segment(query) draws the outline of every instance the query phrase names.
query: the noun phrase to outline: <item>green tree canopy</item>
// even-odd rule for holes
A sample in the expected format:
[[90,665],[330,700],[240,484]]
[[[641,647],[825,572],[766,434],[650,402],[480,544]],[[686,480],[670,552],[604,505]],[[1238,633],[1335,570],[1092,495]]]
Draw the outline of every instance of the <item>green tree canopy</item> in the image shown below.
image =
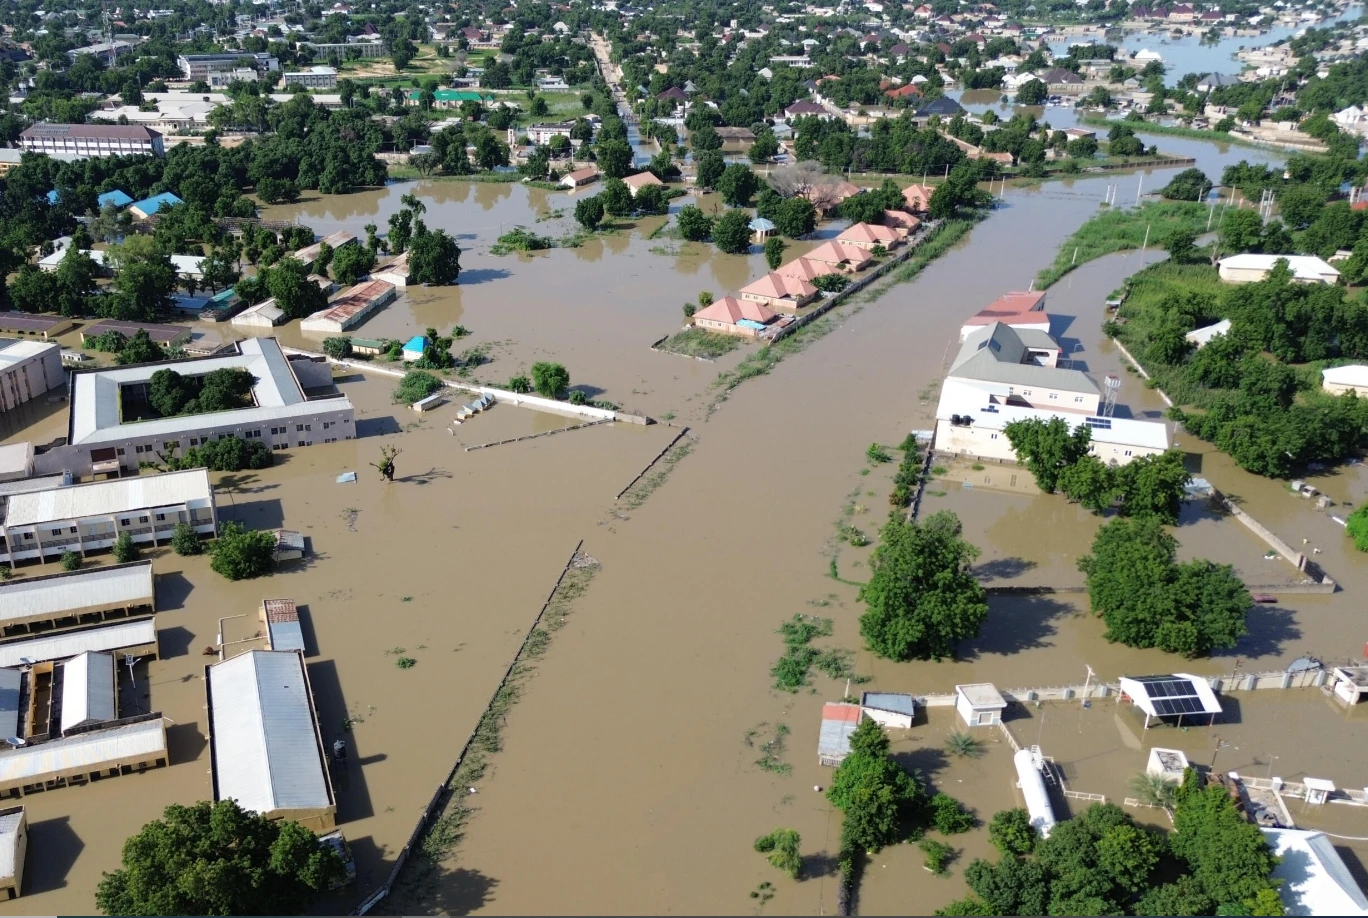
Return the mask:
[[1081,424],[1071,431],[1069,423],[1062,418],[1053,416],[1046,420],[1031,418],[1010,422],[1003,429],[1019,460],[1023,461],[1034,476],[1042,491],[1052,493],[1058,489],[1059,477],[1063,470],[1076,464],[1089,453],[1091,441],[1091,429]]
[[750,217],[746,211],[739,209],[729,209],[713,223],[712,236],[713,240],[720,250],[728,254],[742,254],[748,251],[750,244],[751,231],[749,227]]
[[318,897],[344,878],[344,868],[336,853],[319,842],[313,832],[292,821],[273,821],[241,809],[232,799],[211,804],[204,801],[192,806],[170,805],[160,819],[149,823],[125,842],[121,867],[103,877],[96,891],[96,904],[105,914],[117,916],[242,915],[265,914],[298,915]]
[[861,632],[871,652],[895,660],[952,658],[959,642],[977,636],[988,609],[983,588],[968,571],[979,551],[961,538],[959,521],[953,514],[941,511],[919,524],[894,517],[881,530],[880,543],[870,559],[871,579],[860,591],[867,608],[860,621]]
[[210,546],[212,570],[231,580],[249,579],[272,572],[275,566],[275,539],[271,532],[260,530],[249,530],[233,520],[220,524],[218,537]]
[[713,219],[705,214],[701,209],[691,204],[681,208],[677,216],[677,224],[680,235],[685,239],[691,241],[705,241],[711,236],[714,223]]
[[565,367],[557,363],[545,362],[535,362],[531,369],[533,387],[538,394],[548,398],[559,398],[569,385],[570,377]]
[[267,289],[279,308],[291,318],[304,318],[327,307],[327,296],[317,283],[309,279],[309,270],[297,259],[286,257],[265,271]]

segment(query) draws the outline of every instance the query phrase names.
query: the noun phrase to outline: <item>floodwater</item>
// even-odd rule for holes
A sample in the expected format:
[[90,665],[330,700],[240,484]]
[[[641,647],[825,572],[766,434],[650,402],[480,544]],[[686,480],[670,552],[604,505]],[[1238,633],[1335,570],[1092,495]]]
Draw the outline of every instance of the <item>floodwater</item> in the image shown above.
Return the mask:
[[[588,393],[694,429],[698,445],[641,508],[615,512],[612,499],[675,434],[671,427],[602,426],[466,454],[460,447],[565,426],[565,420],[504,406],[448,434],[442,410],[421,419],[388,403],[391,381],[353,377],[341,384],[358,405],[360,440],[294,451],[274,470],[222,477],[223,518],[301,529],[312,542],[310,559],[267,580],[226,584],[200,559],[157,556],[164,660],[151,666],[152,702],[176,721],[170,769],[31,797],[33,897],[9,911],[87,911],[100,872],[116,866],[120,840],[166,805],[209,795],[199,650],[219,631],[219,617],[254,614],[262,597],[288,597],[304,604],[325,739],[351,728],[352,764],[339,779],[340,823],[358,854],[359,884],[333,905],[347,908],[382,880],[578,540],[603,566],[507,720],[503,748],[473,799],[477,812],[429,900],[401,902],[407,911],[516,913],[741,912],[758,882],[777,883],[770,912],[814,913],[835,908],[831,870],[840,818],[812,788],[830,780],[813,755],[821,702],[841,696],[845,686],[814,672],[811,692],[776,693],[767,672],[782,649],[775,627],[795,613],[827,615],[872,690],[929,692],[976,680],[1014,687],[1082,681],[1088,664],[1103,678],[1187,668],[1200,673],[1274,667],[1308,649],[1335,661],[1358,653],[1357,594],[1368,582],[1337,524],[1278,485],[1245,474],[1183,434],[1195,468],[1294,545],[1301,537],[1345,589],[1331,597],[1288,597],[1252,617],[1254,633],[1230,656],[1193,663],[1107,644],[1082,595],[994,598],[983,634],[954,661],[892,665],[859,650],[857,588],[826,576],[843,505],[862,490],[872,535],[885,511],[889,469],[861,477],[865,447],[929,426],[937,389],[963,319],[1008,289],[1023,289],[1102,200],[1111,176],[1008,188],[1006,204],[918,278],[837,319],[833,332],[737,390],[716,412],[715,374],[743,358],[745,347],[714,364],[651,352],[646,345],[681,324],[683,302],[733,291],[764,271],[762,259],[649,237],[661,220],[648,218],[578,249],[496,258],[487,248],[510,225],[558,235],[575,198],[518,186],[426,181],[273,209],[271,218],[298,218],[323,233],[385,223],[409,190],[425,200],[428,224],[460,235],[464,270],[458,287],[410,290],[356,332],[390,337],[460,323],[473,332],[460,346],[489,345],[493,362],[475,370],[480,379],[505,380],[538,359],[560,360]],[[1006,582],[1080,582],[1075,564],[1098,521],[1057,498],[963,488],[938,481],[925,507],[959,511],[986,572]],[[1100,335],[1103,299],[1155,252],[1112,256],[1081,268],[1052,289],[1047,304],[1071,359],[1095,375],[1121,371],[1120,355]],[[898,755],[985,816],[1013,802],[1008,759],[995,748],[979,762],[944,762],[940,749],[949,720],[932,721],[896,739]],[[924,913],[962,894],[961,863],[988,850],[981,832],[970,834],[953,878],[926,875],[913,848],[894,848],[870,867],[860,903],[867,912]],[[1185,551],[1259,570],[1261,550],[1236,523],[1193,512],[1176,531]],[[813,879],[791,884],[751,851],[751,840],[779,825],[800,830]],[[44,441],[63,432],[61,406],[40,404],[4,435]],[[1368,487],[1357,467],[1313,479],[1337,501],[1361,500]],[[789,775],[760,770],[756,742],[783,723]],[[1137,416],[1160,413],[1159,397],[1122,372],[1121,409]],[[1240,158],[1272,161],[1271,154],[1188,143],[1209,174]],[[398,482],[383,485],[368,469],[383,441],[400,446]],[[1337,736],[1350,759],[1336,779],[1354,785],[1362,740]],[[862,580],[861,553],[847,547],[837,562],[844,579]],[[1309,742],[1292,729],[1273,738],[1279,749]],[[407,671],[394,666],[396,647],[419,662]],[[1145,187],[1161,186],[1175,170],[1147,174]],[[356,485],[333,483],[344,469],[362,473]],[[291,326],[283,340],[306,343]]]

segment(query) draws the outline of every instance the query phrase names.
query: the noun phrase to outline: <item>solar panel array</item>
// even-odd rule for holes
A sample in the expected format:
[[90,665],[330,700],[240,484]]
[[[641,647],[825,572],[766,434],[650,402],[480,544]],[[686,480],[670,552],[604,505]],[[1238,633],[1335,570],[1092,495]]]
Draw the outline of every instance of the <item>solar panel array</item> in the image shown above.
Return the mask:
[[1204,713],[1206,709],[1192,681],[1164,676],[1139,678],[1135,680],[1143,686],[1148,697],[1152,702],[1156,714],[1162,716],[1171,716],[1185,714]]

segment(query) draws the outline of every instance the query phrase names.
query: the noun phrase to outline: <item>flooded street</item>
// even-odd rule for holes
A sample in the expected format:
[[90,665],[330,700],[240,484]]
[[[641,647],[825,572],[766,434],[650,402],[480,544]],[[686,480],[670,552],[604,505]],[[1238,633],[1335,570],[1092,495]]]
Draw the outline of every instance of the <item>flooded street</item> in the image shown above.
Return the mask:
[[[487,251],[500,232],[517,225],[559,237],[569,226],[575,197],[512,185],[430,181],[271,209],[271,219],[299,219],[321,233],[385,223],[404,192],[424,199],[428,224],[457,234],[464,251],[459,287],[409,290],[354,333],[398,337],[461,323],[473,332],[456,347],[489,345],[493,359],[475,375],[500,382],[544,358],[560,361],[590,394],[692,428],[698,444],[640,508],[615,507],[614,498],[680,430],[612,424],[466,454],[461,447],[564,427],[567,419],[503,405],[448,434],[446,407],[423,418],[389,404],[390,381],[356,375],[340,384],[357,406],[359,440],[291,451],[276,469],[218,477],[221,518],[300,529],[310,541],[310,557],[266,580],[226,583],[202,559],[155,554],[163,660],[152,665],[152,704],[174,720],[170,768],[27,799],[35,852],[28,897],[0,912],[88,912],[100,873],[117,865],[121,840],[166,805],[209,796],[202,668],[222,616],[254,615],[262,598],[289,597],[301,603],[325,741],[350,733],[353,761],[338,779],[339,821],[358,858],[358,883],[325,910],[346,911],[381,882],[477,720],[576,543],[603,564],[503,726],[503,745],[471,801],[476,814],[428,898],[382,902],[381,913],[742,913],[758,882],[776,882],[771,914],[833,913],[839,815],[813,788],[831,780],[814,756],[821,702],[840,698],[845,686],[815,672],[811,691],[778,693],[768,671],[783,649],[776,627],[796,613],[828,616],[871,691],[948,692],[957,682],[992,681],[1004,688],[1081,682],[1089,665],[1103,678],[1180,669],[1200,674],[1274,669],[1307,650],[1334,661],[1357,654],[1367,636],[1356,627],[1368,576],[1336,523],[1278,483],[1248,476],[1189,435],[1178,435],[1196,470],[1289,542],[1324,548],[1317,559],[1345,589],[1331,596],[1288,596],[1251,614],[1252,635],[1229,656],[1194,662],[1105,643],[1082,594],[993,598],[983,633],[954,662],[893,664],[859,650],[857,588],[827,576],[836,522],[853,494],[870,507],[863,526],[873,535],[887,510],[886,473],[860,476],[865,448],[931,425],[936,391],[964,319],[1009,289],[1025,289],[1073,230],[1097,210],[1109,182],[1136,183],[1131,174],[1021,186],[958,247],[873,302],[837,315],[834,331],[734,391],[716,412],[713,379],[748,353],[745,347],[714,364],[649,351],[648,344],[682,324],[681,306],[702,291],[730,293],[764,271],[764,260],[650,236],[662,218],[646,218],[576,249],[498,258]],[[994,584],[1074,585],[1098,520],[1057,497],[989,489],[951,468],[924,507],[957,511]],[[1116,255],[1082,267],[1051,289],[1046,306],[1076,367],[1124,378],[1119,402],[1135,416],[1161,414],[1163,402],[1129,373],[1101,330],[1104,298],[1153,253]],[[951,713],[943,710],[893,742],[899,759],[986,817],[1015,803],[1008,753],[996,745],[979,761],[947,760],[941,749]],[[989,851],[985,831],[964,836],[950,879],[927,874],[910,845],[888,850],[871,862],[859,902],[865,913],[926,913],[963,894],[962,866]],[[1278,772],[1313,767],[1303,748],[1328,715],[1303,716],[1284,692],[1240,703],[1240,731],[1262,729],[1256,754],[1280,756]],[[1138,765],[1098,706],[1096,728],[1042,740],[1060,762],[1106,761],[1077,767],[1079,787],[1113,796]],[[1176,532],[1185,554],[1232,563],[1247,577],[1266,569],[1261,545],[1234,521],[1191,511]],[[782,825],[800,831],[810,879],[789,883],[751,850],[752,839]],[[1165,138],[1162,149],[1195,154],[1209,176],[1235,160],[1271,161],[1270,154]],[[1355,769],[1368,748],[1360,731],[1343,735],[1325,767],[1343,787],[1366,783]],[[43,442],[64,432],[65,411],[46,404],[4,435]],[[1336,500],[1362,501],[1368,486],[1357,466],[1312,480]],[[758,767],[757,737],[783,735],[785,775]],[[369,469],[384,442],[401,447],[397,482],[387,486]],[[864,580],[863,555],[847,547],[837,562],[844,580]],[[286,343],[317,347],[292,326],[277,331]],[[1018,738],[1046,734],[1027,712]],[[409,671],[395,667],[398,649],[419,661]],[[1167,183],[1171,170],[1146,176],[1147,189]],[[360,472],[357,484],[334,483],[345,470]]]

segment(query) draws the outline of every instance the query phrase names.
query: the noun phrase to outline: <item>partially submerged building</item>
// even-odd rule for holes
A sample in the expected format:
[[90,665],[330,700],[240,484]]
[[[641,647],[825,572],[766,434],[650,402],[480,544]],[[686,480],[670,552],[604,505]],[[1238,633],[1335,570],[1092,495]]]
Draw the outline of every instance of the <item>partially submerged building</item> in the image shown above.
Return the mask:
[[22,886],[28,839],[26,812],[23,805],[0,809],[0,892],[4,893],[9,900],[22,896]]
[[0,637],[9,638],[83,626],[155,612],[154,576],[150,559],[128,563],[5,581],[0,581]]
[[1289,915],[1308,916],[1368,916],[1368,900],[1330,839],[1324,832],[1281,828],[1262,828],[1265,838],[1279,862],[1269,878],[1278,884],[1276,888]]
[[306,648],[297,606],[294,600],[286,599],[267,599],[262,602],[260,618],[267,635],[267,649],[274,651],[295,651],[304,652]]
[[216,512],[207,470],[201,468],[155,475],[87,482],[12,495],[7,502],[0,526],[0,561],[43,560],[72,550],[84,555],[87,551],[112,547],[118,537],[126,532],[135,543],[159,544],[170,539],[177,523],[186,522],[199,533],[213,535],[216,531]]
[[693,316],[695,326],[704,330],[753,338],[758,337],[768,328],[779,319],[779,315],[763,303],[751,300],[742,300],[732,296],[726,296],[699,310]]
[[152,342],[166,349],[183,346],[191,338],[192,328],[184,326],[150,323],[143,323],[111,319],[105,319],[82,328],[80,333],[82,345],[87,345],[93,339],[110,332],[117,332],[128,338],[132,338],[140,331],[145,331]]
[[1357,364],[1324,369],[1322,373],[1322,389],[1329,393],[1339,395],[1352,392],[1359,397],[1368,397],[1368,366]]
[[960,331],[960,342],[980,329],[996,322],[1019,331],[1027,330],[1048,335],[1051,330],[1051,318],[1044,311],[1046,296],[1044,291],[1018,292],[1004,294],[965,322]]
[[[306,358],[287,357],[275,338],[249,338],[237,343],[231,351],[202,358],[73,372],[69,388],[70,400],[67,445],[50,450],[39,458],[39,471],[64,470],[81,476],[137,470],[140,461],[174,449],[181,454],[205,441],[227,435],[247,440],[260,439],[275,451],[354,437],[354,409],[347,397],[334,391],[318,392]],[[239,369],[251,374],[250,404],[229,410],[141,420],[125,417],[131,400],[143,401],[153,373],[169,367],[184,376],[202,376],[219,369]]]
[[819,737],[819,765],[836,767],[850,754],[850,738],[858,726],[861,716],[861,709],[859,705],[844,703],[827,703],[823,706]]
[[153,713],[105,727],[49,740],[29,743],[16,748],[0,749],[0,798],[74,785],[163,766],[169,762],[164,718],[158,713]]
[[967,726],[992,726],[1002,724],[1002,714],[1006,707],[1006,701],[992,683],[979,683],[955,685],[955,709]]
[[62,664],[60,706],[55,718],[60,725],[60,735],[68,735],[82,729],[116,720],[118,711],[115,657],[111,652],[84,651]]
[[883,727],[910,729],[913,725],[915,717],[915,701],[912,695],[903,693],[863,692],[860,703],[864,716],[875,721]]
[[155,617],[149,616],[97,627],[64,631],[29,639],[0,643],[0,669],[68,659],[86,651],[116,651],[120,658],[127,656],[156,658],[159,654]]
[[809,282],[777,273],[772,272],[740,289],[740,299],[762,303],[777,311],[792,314],[815,299],[820,295],[818,288]]
[[317,334],[338,335],[362,323],[369,315],[394,299],[397,294],[396,286],[381,280],[370,280],[350,288],[326,308],[307,317],[300,322],[300,331]]
[[61,349],[58,344],[35,340],[21,340],[10,338],[0,338],[0,416],[54,389],[61,389],[67,380],[60,354]]
[[1318,256],[1246,253],[1223,258],[1218,262],[1220,279],[1228,283],[1252,283],[1265,280],[1271,273],[1278,261],[1285,261],[1292,274],[1293,281],[1300,283],[1334,284],[1339,280],[1340,272]]
[[333,828],[335,822],[336,804],[308,677],[301,653],[253,650],[206,668],[209,727],[214,800],[234,799],[241,807],[270,819],[291,819],[317,832]]

